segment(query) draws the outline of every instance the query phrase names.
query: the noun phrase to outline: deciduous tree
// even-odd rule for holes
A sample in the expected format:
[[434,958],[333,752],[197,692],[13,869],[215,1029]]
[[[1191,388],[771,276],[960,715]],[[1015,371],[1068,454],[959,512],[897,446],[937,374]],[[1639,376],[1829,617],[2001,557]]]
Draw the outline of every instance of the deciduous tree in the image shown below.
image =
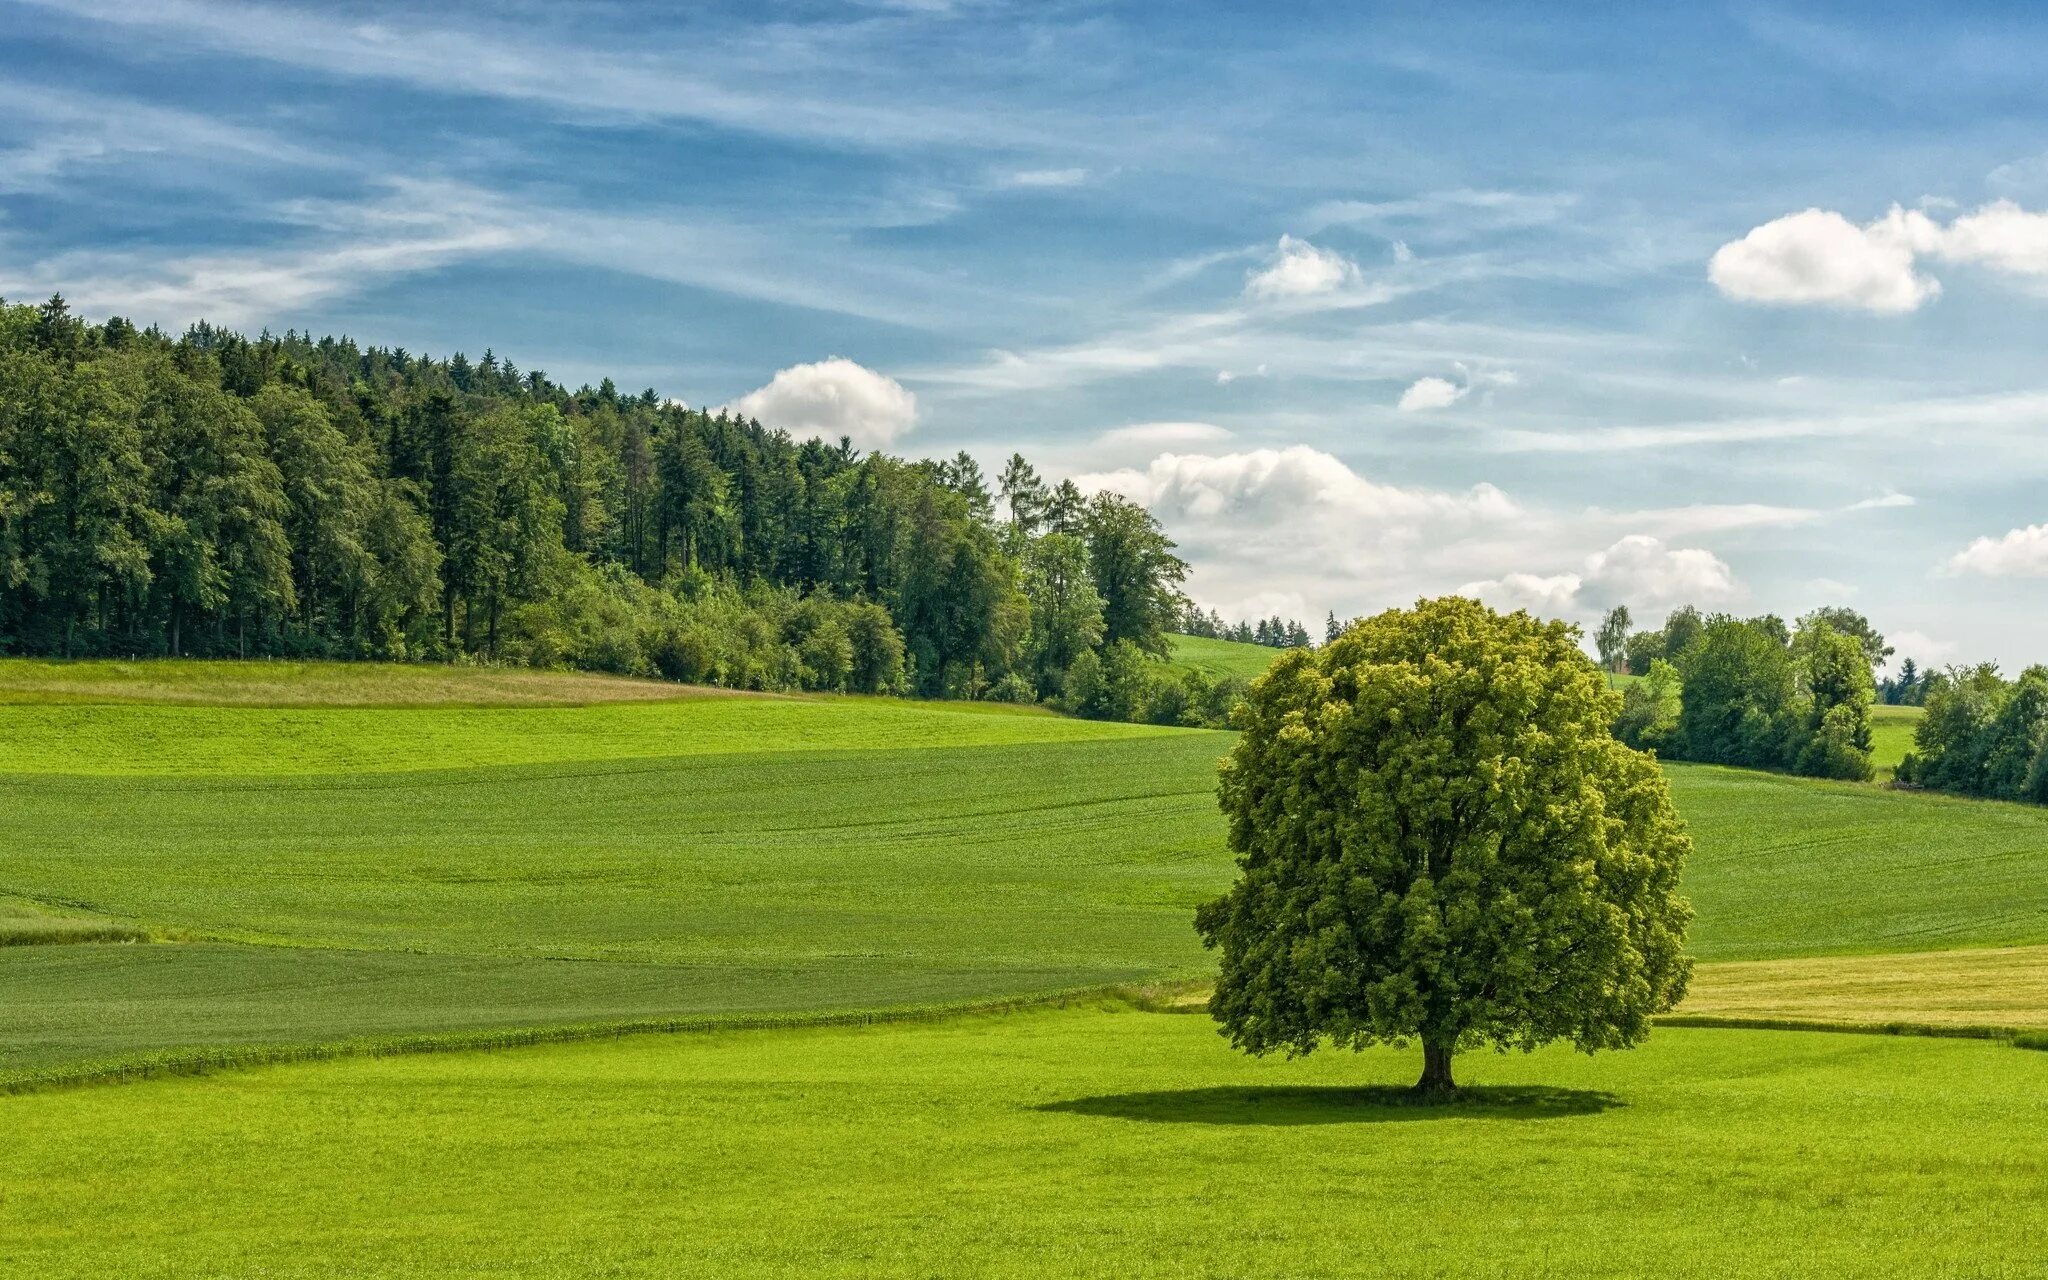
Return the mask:
[[1565,627],[1453,597],[1364,620],[1321,649],[1290,651],[1253,687],[1239,713],[1243,736],[1222,769],[1221,800],[1241,876],[1228,893],[1199,910],[1196,928],[1222,959],[1211,1011],[1235,1045],[1257,1054],[1421,1041],[1426,1065],[1417,1089],[1435,1098],[1453,1091],[1452,1054],[1481,1044],[1528,1049],[1561,1038],[1588,1052],[1640,1043],[1654,1014],[1676,1004],[1689,974],[1682,947],[1690,910],[1676,888],[1689,845],[1655,761],[1620,744],[1609,731],[1620,701]]

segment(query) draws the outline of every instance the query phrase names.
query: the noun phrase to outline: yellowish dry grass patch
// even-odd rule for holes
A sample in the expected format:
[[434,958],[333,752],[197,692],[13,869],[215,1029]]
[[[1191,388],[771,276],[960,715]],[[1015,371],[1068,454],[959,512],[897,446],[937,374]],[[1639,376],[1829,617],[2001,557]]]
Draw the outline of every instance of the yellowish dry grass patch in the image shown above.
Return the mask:
[[1680,1016],[1865,1025],[1909,1024],[1943,1028],[1984,1027],[2018,1029],[2048,1029],[2048,946],[1731,962],[1698,966]]
[[[1764,1023],[1803,1023],[1844,1028],[2048,1030],[2048,945],[1863,956],[1836,956],[1702,964],[1696,968],[1686,1000],[1676,1012],[1676,1020],[1709,1019]],[[1186,984],[1154,991],[1147,1005],[1164,1011],[1198,1013],[1205,1010],[1212,989],[1205,984]]]
[[598,703],[671,700],[712,696],[763,696],[664,681],[594,674],[425,664],[172,660],[66,661],[0,660],[0,703],[166,703],[273,707],[577,706]]

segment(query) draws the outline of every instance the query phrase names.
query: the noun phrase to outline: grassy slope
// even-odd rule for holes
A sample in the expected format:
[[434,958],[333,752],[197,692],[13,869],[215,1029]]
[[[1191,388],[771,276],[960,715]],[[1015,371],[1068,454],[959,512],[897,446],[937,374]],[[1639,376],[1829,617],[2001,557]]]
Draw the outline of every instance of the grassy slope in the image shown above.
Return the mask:
[[1254,1062],[1230,1051],[1203,1017],[1072,1009],[921,1025],[656,1037],[492,1053],[352,1061],[0,1099],[9,1141],[7,1195],[0,1199],[0,1271],[48,1276],[423,1274],[568,1275],[1555,1275],[1771,1276],[2032,1275],[2048,1251],[2048,1056],[1975,1042],[1667,1028],[1633,1054],[1474,1055],[1460,1062],[1464,1081],[1488,1087],[1474,1105],[1422,1110],[1384,1101],[1415,1075],[1414,1055],[1385,1051]]
[[1890,779],[1905,755],[1914,750],[1914,734],[1924,714],[1924,708],[1914,707],[1877,705],[1871,709],[1872,745],[1872,761],[1879,779]]
[[1169,637],[1171,648],[1171,664],[1175,667],[1198,670],[1212,678],[1231,677],[1249,680],[1264,674],[1282,651],[1268,646],[1190,636],[1174,635]]
[[[1231,1052],[1202,1017],[1082,1009],[918,1024],[644,1037],[496,1053],[355,1059],[109,1088],[0,1096],[10,1171],[0,1206],[0,1272],[32,1274],[817,1274],[2026,1274],[2048,1246],[2048,1056],[1969,1042],[1668,1028],[1630,1055],[1466,1056],[1460,1078],[1493,1087],[1472,1106],[1418,1112],[1383,1100],[1415,1073],[1412,1052],[1253,1062]],[[184,1043],[224,1045],[569,1021],[929,1003],[1199,967],[1187,907],[1227,878],[1207,772],[1227,736],[1190,734],[925,746],[915,730],[876,750],[764,751],[755,720],[735,753],[373,775],[197,777],[120,731],[69,757],[129,776],[0,776],[0,831],[35,857],[0,860],[0,881],[154,923],[296,945],[0,946],[0,1033],[50,1063]],[[2048,812],[1680,766],[1676,791],[1701,845],[1690,877],[1703,955],[1770,955],[2048,939]],[[1984,1006],[2040,983],[2039,950],[1852,960],[1775,959],[1705,971],[1702,990],[1740,1017],[1885,1001]],[[375,752],[392,742],[345,716],[301,723]]]
[[[0,1074],[166,1049],[564,1022],[922,1004],[1202,972],[1207,963],[1187,923],[1193,905],[1228,881],[1211,772],[1228,736],[1091,724],[1040,715],[863,700],[728,699],[550,708],[412,710],[0,705],[0,761],[111,776],[0,775],[6,836],[34,856],[0,861],[0,898],[24,910],[261,946],[0,948],[0,995],[16,1012],[0,1030]],[[1686,885],[1700,911],[1694,951],[1707,960],[2048,942],[2048,812],[1681,765],[1672,774],[1700,847]],[[303,771],[366,758],[386,768],[537,757],[549,764],[335,776]],[[171,749],[164,715],[214,721],[209,754]],[[226,778],[177,776],[207,768],[250,771]],[[641,753],[639,760],[578,760],[607,751]],[[64,715],[85,720],[92,733],[63,734]]]
[[[931,1005],[1121,981],[1199,964],[1186,917],[1217,876],[1212,766],[1229,744],[1226,735],[1085,722],[1011,709],[857,699],[701,699],[578,707],[335,708],[0,704],[0,831],[25,857],[0,858],[0,937],[56,928],[145,927],[183,946],[0,947],[0,1080],[62,1064],[211,1048],[554,1023]],[[188,687],[171,663],[153,682]]]

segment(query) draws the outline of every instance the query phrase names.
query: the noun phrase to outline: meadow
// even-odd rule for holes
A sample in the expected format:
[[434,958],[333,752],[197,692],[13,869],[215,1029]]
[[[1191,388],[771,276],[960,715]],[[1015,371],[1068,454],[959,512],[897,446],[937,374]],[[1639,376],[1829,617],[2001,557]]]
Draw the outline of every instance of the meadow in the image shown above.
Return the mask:
[[[190,705],[183,697],[222,676],[200,663],[151,676],[179,697],[137,696],[132,678],[98,701],[59,705],[32,695],[0,708],[0,797],[19,856],[0,869],[0,938],[75,945],[0,947],[0,992],[14,1013],[0,1029],[0,1085],[90,1075],[124,1063],[157,1066],[281,1055],[292,1046],[438,1036],[489,1039],[516,1028],[681,1023],[953,1005],[1128,983],[1194,982],[1208,972],[1189,917],[1230,878],[1212,786],[1228,734],[1090,722],[1007,708],[844,698],[680,697],[617,701],[601,679],[587,705],[526,706],[482,674],[465,705],[348,705],[345,674],[323,674],[322,706]],[[1671,767],[1678,798],[1699,845],[1685,885],[1699,912],[1692,948],[1703,962],[2048,943],[2048,811],[1696,766]],[[393,694],[398,675],[361,672],[353,701]],[[59,670],[74,689],[95,677]],[[141,935],[172,945],[118,946]]]
[[1196,670],[1212,679],[1231,678],[1250,680],[1262,675],[1283,651],[1269,646],[1234,641],[1183,635],[1170,635],[1170,662],[1174,667]]
[[1254,1062],[1230,1051],[1204,1018],[1099,1005],[918,1024],[663,1036],[478,1054],[361,1059],[0,1099],[10,1138],[8,1193],[0,1208],[0,1271],[47,1276],[490,1274],[495,1275],[1583,1275],[1756,1276],[2036,1275],[2048,1241],[2048,1055],[1966,1040],[1666,1028],[1631,1054],[1469,1055],[1470,1100],[1446,1109],[1403,1105],[1413,1056],[1391,1051]]
[[[513,1275],[719,1273],[1460,1274],[2021,1274],[2047,1243],[2048,1056],[1984,1041],[1666,1026],[1632,1054],[1467,1055],[1459,1075],[1483,1088],[1445,1112],[1401,1106],[1412,1052],[1244,1060],[1189,1008],[1209,968],[1188,917],[1231,876],[1212,788],[1230,734],[1084,722],[1011,709],[821,697],[704,697],[676,687],[549,676],[542,687],[487,672],[314,669],[293,706],[215,665],[0,664],[0,942],[1,1095],[11,1171],[0,1205],[0,1271],[39,1274],[394,1274],[468,1269]],[[2048,810],[1691,765],[1668,766],[1698,848],[1686,878],[1700,968],[1680,1021],[1907,1024],[1952,1032],[2048,1026]],[[112,1087],[53,1084],[240,1067]]]

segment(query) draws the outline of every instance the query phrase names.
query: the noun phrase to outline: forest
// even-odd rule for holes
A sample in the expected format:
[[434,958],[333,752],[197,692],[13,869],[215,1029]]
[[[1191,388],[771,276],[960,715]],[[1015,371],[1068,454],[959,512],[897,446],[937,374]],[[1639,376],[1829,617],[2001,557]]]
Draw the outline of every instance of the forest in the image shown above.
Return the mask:
[[1015,454],[992,485],[972,456],[913,461],[766,428],[758,421],[601,385],[573,390],[494,355],[440,359],[295,332],[251,338],[201,323],[177,338],[115,318],[89,324],[56,297],[41,305],[0,304],[0,653],[51,656],[278,656],[491,662],[647,675],[754,690],[821,690],[1052,703],[1082,715],[1196,725],[1221,723],[1236,689],[1165,665],[1166,635],[1190,619],[1277,645],[1308,638],[1298,623],[1229,627],[1184,599],[1185,564],[1153,516],[1127,499],[1051,483]]

